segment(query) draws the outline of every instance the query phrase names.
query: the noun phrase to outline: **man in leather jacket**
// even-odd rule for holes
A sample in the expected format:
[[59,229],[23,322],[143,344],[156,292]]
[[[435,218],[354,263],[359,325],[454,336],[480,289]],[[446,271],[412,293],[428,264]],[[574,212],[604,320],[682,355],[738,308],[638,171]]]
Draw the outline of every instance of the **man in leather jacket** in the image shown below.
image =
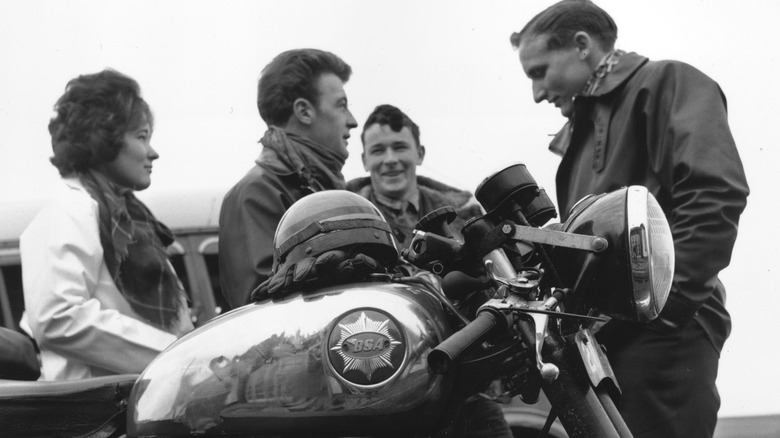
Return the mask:
[[258,85],[257,105],[261,116],[268,126],[268,130],[260,141],[263,146],[260,156],[249,171],[225,196],[220,213],[219,258],[222,294],[232,308],[248,303],[251,292],[268,277],[272,267],[274,234],[279,220],[290,205],[310,193],[330,189],[344,189],[345,183],[341,170],[348,155],[347,144],[349,133],[357,124],[348,107],[348,101],[343,87],[351,76],[351,67],[333,53],[313,49],[297,49],[281,53],[263,69]]
[[562,157],[556,179],[559,210],[564,221],[577,200],[588,194],[598,194],[633,184],[646,186],[663,208],[671,227],[675,245],[676,265],[671,294],[660,316],[648,325],[611,321],[598,332],[624,393],[618,407],[635,436],[712,436],[720,401],[715,384],[719,355],[732,326],[725,305],[725,291],[717,273],[728,265],[737,233],[739,217],[745,207],[748,187],[740,159],[728,125],[725,98],[717,83],[693,67],[677,61],[651,61],[637,54],[614,49],[618,28],[607,13],[587,0],[564,0],[544,10],[510,39],[518,50],[522,68],[531,81],[535,102],[549,101],[570,119],[549,148]]

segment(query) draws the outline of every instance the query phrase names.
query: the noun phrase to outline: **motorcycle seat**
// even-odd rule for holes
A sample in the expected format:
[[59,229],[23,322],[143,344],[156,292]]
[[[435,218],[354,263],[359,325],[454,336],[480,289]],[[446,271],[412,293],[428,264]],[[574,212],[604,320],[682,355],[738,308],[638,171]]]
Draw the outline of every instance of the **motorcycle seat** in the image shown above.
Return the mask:
[[69,381],[32,381],[0,380],[0,428],[5,436],[31,437],[46,436],[68,437],[87,436],[107,437],[125,429],[127,399],[138,376],[137,374],[124,374]]

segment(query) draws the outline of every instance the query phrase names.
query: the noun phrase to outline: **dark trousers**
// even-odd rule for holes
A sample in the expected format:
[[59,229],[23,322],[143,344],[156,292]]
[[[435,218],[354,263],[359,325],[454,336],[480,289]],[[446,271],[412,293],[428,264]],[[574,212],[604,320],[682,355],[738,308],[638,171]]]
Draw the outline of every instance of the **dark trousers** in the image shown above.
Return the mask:
[[717,377],[719,354],[699,324],[693,321],[675,333],[661,333],[651,326],[611,321],[599,332],[598,338],[605,347],[622,392],[618,405],[621,413],[635,437],[691,438],[702,437],[712,437],[716,425],[720,399],[715,383]]
[[435,438],[512,438],[512,433],[504,417],[502,409],[498,403],[483,398],[478,396],[474,396],[468,400],[460,411],[455,417],[454,421],[446,428],[432,435]]

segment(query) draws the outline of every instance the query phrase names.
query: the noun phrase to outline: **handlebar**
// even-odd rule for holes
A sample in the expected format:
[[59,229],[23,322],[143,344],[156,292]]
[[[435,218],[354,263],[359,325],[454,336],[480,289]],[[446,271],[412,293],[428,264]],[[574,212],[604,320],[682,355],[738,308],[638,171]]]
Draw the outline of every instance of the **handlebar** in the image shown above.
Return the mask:
[[490,337],[497,328],[506,327],[506,319],[499,313],[490,309],[486,309],[479,312],[476,318],[462,329],[445,340],[432,350],[427,359],[429,365],[437,374],[445,374],[451,371],[454,364],[462,354],[475,345],[479,345]]

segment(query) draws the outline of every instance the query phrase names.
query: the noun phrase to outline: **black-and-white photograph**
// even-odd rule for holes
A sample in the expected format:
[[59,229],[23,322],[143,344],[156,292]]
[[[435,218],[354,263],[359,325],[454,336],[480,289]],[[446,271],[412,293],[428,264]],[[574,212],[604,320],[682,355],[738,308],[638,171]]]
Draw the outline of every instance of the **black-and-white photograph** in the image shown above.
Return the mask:
[[771,45],[780,8],[774,1],[680,0],[395,0],[169,0],[0,0],[0,436],[534,437],[780,437],[780,380],[775,375],[780,304],[780,250],[772,237],[780,156],[772,130],[778,115],[780,58]]

